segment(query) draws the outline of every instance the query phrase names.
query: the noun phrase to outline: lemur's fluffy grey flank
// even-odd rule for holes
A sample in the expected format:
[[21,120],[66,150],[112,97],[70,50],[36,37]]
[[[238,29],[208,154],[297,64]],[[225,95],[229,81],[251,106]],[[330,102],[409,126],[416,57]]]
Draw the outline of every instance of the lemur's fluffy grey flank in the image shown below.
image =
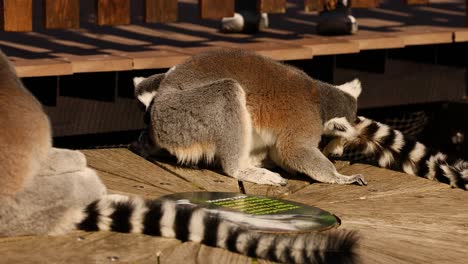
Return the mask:
[[303,72],[295,68],[250,52],[240,50],[220,49],[196,55],[165,73],[144,78],[135,78],[136,96],[149,112],[148,144],[139,151],[144,155],[149,155],[161,149],[165,149],[178,158],[181,163],[194,163],[204,160],[209,162],[218,161],[226,174],[237,179],[261,184],[284,185],[288,182],[279,175],[262,167],[262,163],[268,158],[286,170],[303,173],[320,182],[343,184],[356,183],[362,185],[367,184],[361,175],[344,176],[338,173],[335,167],[317,148],[323,134],[338,134],[345,137],[352,137],[355,133],[353,126],[356,119],[357,104],[356,100],[361,92],[361,83],[357,80],[338,86],[331,85],[313,79]]
[[[0,51],[0,125],[0,167],[2,171],[0,178],[0,236],[10,236],[44,234],[60,235],[75,229],[89,231],[110,231],[130,233],[141,233],[203,243],[207,245],[224,248],[234,252],[286,263],[355,263],[357,259],[355,252],[357,238],[353,232],[341,231],[296,235],[265,234],[251,231],[236,223],[228,221],[215,212],[194,206],[167,200],[146,201],[140,198],[117,195],[106,195],[106,189],[95,172],[86,166],[86,160],[82,152],[52,148],[49,121],[38,101],[24,88],[6,57]],[[249,223],[255,223],[246,218]]]
[[421,143],[404,136],[401,132],[381,123],[360,116],[355,126],[357,133],[355,138],[343,138],[339,137],[331,141],[323,151],[328,155],[340,156],[344,150],[356,150],[376,161],[380,167],[401,171],[413,175],[448,184],[452,187],[468,190],[468,162],[458,159],[453,159],[445,154],[427,147]]

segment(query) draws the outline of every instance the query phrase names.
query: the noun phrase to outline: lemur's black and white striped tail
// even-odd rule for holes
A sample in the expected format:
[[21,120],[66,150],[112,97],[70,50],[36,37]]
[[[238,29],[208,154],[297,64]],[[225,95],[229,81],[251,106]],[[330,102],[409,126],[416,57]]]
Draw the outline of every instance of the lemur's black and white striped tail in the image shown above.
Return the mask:
[[406,137],[399,131],[392,128],[387,125],[360,116],[355,126],[358,136],[354,139],[348,140],[344,140],[344,149],[356,150],[376,161],[380,167],[401,171],[406,173],[449,184],[452,187],[468,190],[468,162],[461,160],[452,160],[447,155],[440,152],[429,149],[421,143],[410,139]]
[[140,198],[115,195],[109,195],[88,205],[85,209],[80,211],[80,215],[74,217],[77,229],[88,231],[97,231],[101,230],[128,233],[141,233],[154,236],[159,236],[178,239],[182,241],[194,241],[210,246],[223,248],[233,252],[283,263],[357,263],[357,257],[355,250],[358,239],[354,232],[339,231],[290,235],[255,232],[247,229],[231,221],[224,219],[215,211],[202,208],[192,204],[180,203],[170,200],[144,200]]

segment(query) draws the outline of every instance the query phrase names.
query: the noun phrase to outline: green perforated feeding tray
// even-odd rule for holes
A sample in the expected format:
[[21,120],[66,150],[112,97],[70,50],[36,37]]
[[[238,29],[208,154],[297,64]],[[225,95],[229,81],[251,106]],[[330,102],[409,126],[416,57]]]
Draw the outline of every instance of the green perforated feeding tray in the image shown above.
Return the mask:
[[225,220],[242,225],[249,229],[264,232],[281,232],[294,233],[315,232],[324,230],[339,226],[340,222],[339,218],[332,214],[319,208],[295,202],[269,197],[236,193],[218,192],[189,192],[185,193],[178,193],[165,196],[162,198],[176,201],[178,203],[194,204],[200,206],[220,215]]

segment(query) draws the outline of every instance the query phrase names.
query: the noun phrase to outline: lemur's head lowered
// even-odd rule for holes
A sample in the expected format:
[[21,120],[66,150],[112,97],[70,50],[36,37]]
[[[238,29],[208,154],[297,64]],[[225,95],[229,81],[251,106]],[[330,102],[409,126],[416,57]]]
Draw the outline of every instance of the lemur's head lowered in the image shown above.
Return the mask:
[[339,136],[347,138],[356,136],[356,132],[354,125],[357,119],[357,100],[362,91],[361,82],[357,79],[338,86],[335,86],[322,83],[318,84],[320,96],[320,107],[322,120],[324,129],[323,134],[326,135]]

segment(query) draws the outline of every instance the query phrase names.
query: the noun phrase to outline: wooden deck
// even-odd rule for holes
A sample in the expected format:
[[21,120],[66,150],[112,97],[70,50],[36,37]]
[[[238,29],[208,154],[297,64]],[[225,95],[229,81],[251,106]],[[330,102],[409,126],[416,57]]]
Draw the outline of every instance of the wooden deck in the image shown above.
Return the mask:
[[[370,184],[366,187],[356,186],[344,186],[315,183],[311,184],[307,179],[291,179],[286,187],[261,186],[244,182],[246,193],[279,197],[320,207],[338,215],[343,222],[341,228],[358,230],[362,237],[360,252],[364,263],[465,263],[468,256],[468,192],[456,189],[451,189],[446,185],[399,173],[360,164],[348,165],[344,163],[338,163],[339,170],[344,174],[363,173]],[[70,235],[59,237],[20,237],[0,239],[0,263],[7,263],[160,263],[256,263],[252,259],[220,249],[200,245],[192,242],[182,243],[174,239],[156,238],[147,236],[102,232],[94,233],[76,232]],[[84,150],[90,166],[96,169],[111,192],[116,193],[142,195],[149,198],[156,198],[169,193],[191,191],[221,191],[238,192],[238,186],[235,180],[209,170],[196,170],[176,167],[170,164],[156,161],[151,163],[125,149]]]
[[465,28],[465,0],[433,0],[430,5],[416,6],[408,6],[399,1],[387,1],[392,3],[369,9],[354,9],[354,14],[358,19],[360,30],[358,34],[351,36],[325,37],[316,35],[314,30],[317,19],[317,13],[306,13],[302,11],[302,1],[289,2],[286,14],[270,16],[271,28],[255,35],[237,34],[225,34],[218,32],[219,21],[211,20],[202,20],[197,17],[197,1],[191,0],[180,1],[180,22],[163,24],[135,24],[126,26],[106,27],[99,27],[83,24],[83,29],[57,30],[37,30],[27,33],[0,33],[0,46],[13,61],[21,77],[66,75],[85,72],[121,71],[168,68],[199,52],[221,47],[231,47],[249,49],[278,60],[288,60],[309,59],[315,56],[354,53],[364,50],[401,48],[406,46],[461,42],[468,42],[468,28]]

